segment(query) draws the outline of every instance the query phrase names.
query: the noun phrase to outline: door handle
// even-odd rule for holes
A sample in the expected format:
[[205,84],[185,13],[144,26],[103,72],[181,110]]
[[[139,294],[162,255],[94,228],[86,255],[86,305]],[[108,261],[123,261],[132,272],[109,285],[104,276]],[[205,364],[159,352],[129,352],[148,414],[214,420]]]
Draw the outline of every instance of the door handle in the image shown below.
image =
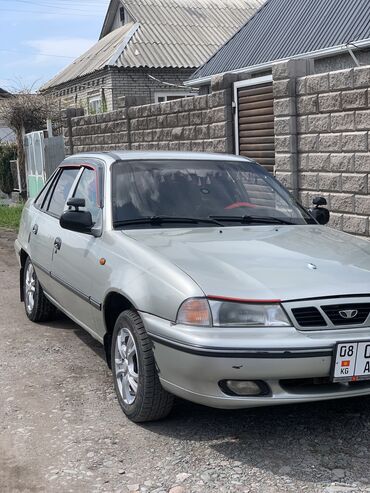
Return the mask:
[[54,241],[54,245],[55,253],[59,250],[60,250],[62,243],[62,242],[61,238],[57,237]]
[[35,224],[34,225],[32,228],[32,230],[33,234],[37,235],[38,231],[38,226],[39,225]]

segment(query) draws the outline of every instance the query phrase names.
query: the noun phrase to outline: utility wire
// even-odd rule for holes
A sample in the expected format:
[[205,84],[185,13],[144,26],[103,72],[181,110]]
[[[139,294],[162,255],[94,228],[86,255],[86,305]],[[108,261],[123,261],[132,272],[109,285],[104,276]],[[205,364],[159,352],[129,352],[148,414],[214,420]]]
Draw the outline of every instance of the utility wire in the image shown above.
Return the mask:
[[[54,57],[63,58],[74,59],[77,57],[72,56],[68,56],[62,55],[41,53],[37,52],[37,55],[47,56]],[[9,50],[0,48],[0,52],[6,52],[11,53],[18,54],[20,53],[14,50]]]

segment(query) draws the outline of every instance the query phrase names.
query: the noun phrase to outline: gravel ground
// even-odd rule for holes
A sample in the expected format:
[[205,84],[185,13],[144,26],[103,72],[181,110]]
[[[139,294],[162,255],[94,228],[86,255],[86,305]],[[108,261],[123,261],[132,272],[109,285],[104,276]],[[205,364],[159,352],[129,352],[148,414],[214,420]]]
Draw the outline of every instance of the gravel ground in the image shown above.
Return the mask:
[[13,249],[14,234],[0,229],[0,404],[0,492],[117,492],[176,493],[251,492],[256,493],[295,492],[370,492],[369,446],[370,418],[370,397],[318,404],[228,412],[210,409],[178,400],[170,417],[162,422],[141,426],[130,423],[121,412],[113,392],[112,380],[100,345],[68,319],[61,318],[52,324],[35,325],[28,321],[19,302],[18,269]]

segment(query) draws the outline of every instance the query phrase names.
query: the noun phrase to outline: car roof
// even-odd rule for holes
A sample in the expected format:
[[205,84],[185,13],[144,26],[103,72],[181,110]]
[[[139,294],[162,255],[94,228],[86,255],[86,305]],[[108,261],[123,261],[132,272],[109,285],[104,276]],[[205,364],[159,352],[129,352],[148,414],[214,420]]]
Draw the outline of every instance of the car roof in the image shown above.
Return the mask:
[[65,162],[70,162],[77,158],[80,160],[84,158],[89,159],[99,159],[104,161],[108,165],[118,160],[122,161],[141,160],[175,160],[202,160],[225,161],[236,162],[234,161],[254,162],[253,160],[240,156],[228,154],[205,153],[199,152],[182,152],[160,151],[136,151],[117,150],[109,152],[90,152],[75,154],[66,158]]

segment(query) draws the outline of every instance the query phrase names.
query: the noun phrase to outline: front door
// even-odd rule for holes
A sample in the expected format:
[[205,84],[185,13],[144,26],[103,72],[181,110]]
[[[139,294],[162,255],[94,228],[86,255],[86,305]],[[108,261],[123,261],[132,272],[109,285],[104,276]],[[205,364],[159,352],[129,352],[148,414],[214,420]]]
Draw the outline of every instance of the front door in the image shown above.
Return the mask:
[[[99,332],[95,326],[95,311],[101,309],[101,297],[99,293],[99,257],[101,239],[92,235],[63,229],[58,224],[58,230],[55,237],[52,256],[51,275],[53,282],[53,296],[63,308],[67,312],[89,331],[94,333]],[[69,196],[85,199],[85,209],[90,211],[95,224],[101,223],[102,210],[97,197],[98,188],[97,171],[91,168],[83,167],[74,190]]]

